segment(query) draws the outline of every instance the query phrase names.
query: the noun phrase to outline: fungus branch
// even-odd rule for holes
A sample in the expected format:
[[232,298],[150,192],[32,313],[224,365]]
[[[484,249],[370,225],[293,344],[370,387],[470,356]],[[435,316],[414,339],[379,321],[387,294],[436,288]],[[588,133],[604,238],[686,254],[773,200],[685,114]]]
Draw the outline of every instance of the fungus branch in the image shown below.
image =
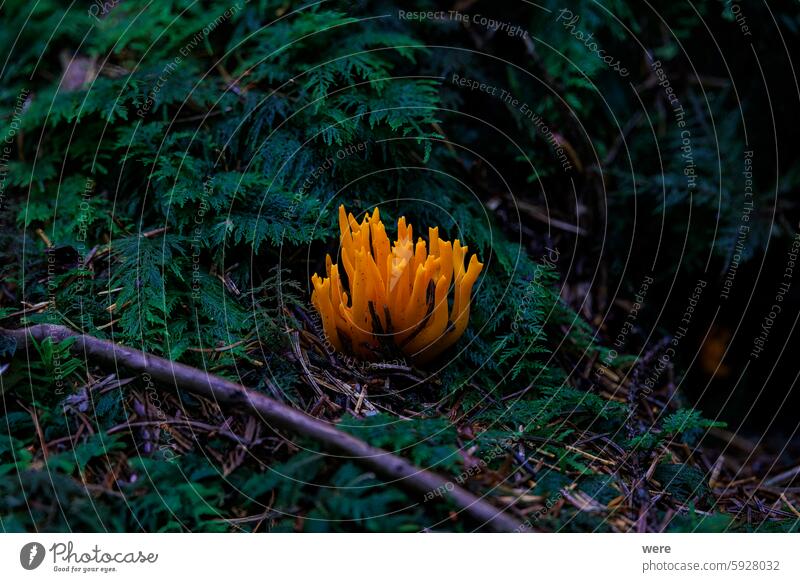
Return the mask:
[[[401,351],[419,363],[431,360],[455,343],[466,330],[470,312],[470,294],[483,266],[473,253],[465,267],[468,250],[458,239],[451,243],[440,238],[438,228],[429,228],[427,244],[421,237],[414,244],[412,227],[403,217],[398,220],[398,239],[391,243],[377,208],[360,222],[341,205],[339,211],[342,274],[329,255],[326,261],[326,276],[313,275],[312,302],[321,316],[326,336],[335,348],[341,351],[346,348],[361,357],[369,358],[385,341],[393,342]],[[454,291],[451,310],[447,299],[452,284]]]

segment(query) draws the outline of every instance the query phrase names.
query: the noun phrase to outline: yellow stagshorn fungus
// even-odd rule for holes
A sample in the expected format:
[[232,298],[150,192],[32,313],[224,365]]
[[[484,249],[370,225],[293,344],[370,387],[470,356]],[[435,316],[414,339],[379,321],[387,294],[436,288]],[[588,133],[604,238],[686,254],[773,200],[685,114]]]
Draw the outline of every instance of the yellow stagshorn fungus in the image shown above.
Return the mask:
[[[345,290],[338,264],[333,264],[329,254],[326,259],[327,277],[313,276],[312,302],[321,317],[324,332],[334,348],[340,351],[350,351],[363,358],[373,358],[391,343],[416,362],[428,361],[456,342],[465,331],[469,319],[471,290],[483,267],[473,253],[466,269],[465,264],[468,248],[456,240],[452,243],[439,238],[438,227],[429,229],[429,245],[421,237],[414,245],[412,227],[403,217],[398,220],[398,238],[391,244],[377,208],[360,223],[340,205],[339,216],[341,236],[341,262],[344,266],[349,292]],[[452,283],[454,290],[451,310],[449,306],[448,296]]]

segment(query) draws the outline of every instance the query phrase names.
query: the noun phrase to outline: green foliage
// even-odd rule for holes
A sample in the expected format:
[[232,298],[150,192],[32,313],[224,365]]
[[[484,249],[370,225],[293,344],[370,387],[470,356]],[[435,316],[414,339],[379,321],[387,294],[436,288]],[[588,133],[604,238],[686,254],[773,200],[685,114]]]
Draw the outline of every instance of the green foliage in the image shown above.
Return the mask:
[[[65,387],[70,385],[70,381],[83,366],[83,362],[72,354],[70,350],[75,339],[57,343],[48,338],[41,342],[32,342],[34,357],[28,358],[26,353],[21,350],[15,352],[16,358],[0,385],[0,393],[4,392],[6,386],[14,386],[27,387],[26,398],[39,403],[53,403],[65,394]],[[26,365],[21,365],[24,360]]]
[[[131,494],[131,508],[132,518],[145,531],[222,531],[226,529],[225,523],[221,520],[222,489],[209,478],[203,479],[194,474],[183,471],[193,469],[191,460],[185,468],[165,460],[140,458],[133,461],[130,467],[143,477],[141,486],[134,482],[127,487]],[[194,460],[194,464],[199,464],[199,460]]]
[[[729,90],[711,95],[708,109],[693,107],[697,89],[682,91],[700,188],[688,195],[680,134],[652,84],[641,87],[643,106],[619,88],[620,78],[554,19],[562,3],[544,1],[549,12],[522,6],[512,17],[536,39],[531,45],[446,22],[414,22],[395,17],[410,4],[388,1],[289,3],[282,0],[120,2],[100,20],[55,0],[10,0],[0,6],[0,52],[11,56],[0,73],[0,136],[7,136],[19,101],[19,126],[7,167],[0,234],[1,325],[57,323],[226,376],[315,414],[368,442],[450,477],[461,475],[470,456],[486,461],[481,474],[461,484],[478,489],[493,479],[508,479],[520,491],[554,500],[572,486],[604,506],[620,494],[627,472],[603,473],[573,446],[589,433],[602,434],[625,457],[688,441],[716,425],[694,409],[672,406],[630,439],[630,405],[589,381],[583,371],[611,354],[599,331],[565,301],[569,241],[532,220],[520,207],[545,207],[555,215],[609,220],[577,239],[588,257],[602,234],[607,270],[618,274],[632,244],[624,233],[663,231],[662,239],[683,240],[688,208],[699,225],[685,245],[666,245],[664,264],[685,251],[690,270],[703,264],[714,232],[712,257],[724,268],[738,233],[740,184],[720,176],[738,176],[745,147]],[[163,459],[151,446],[163,444],[175,427],[123,429],[131,417],[165,420],[144,409],[142,381],[95,391],[93,383],[109,373],[70,353],[70,343],[43,342],[24,354],[0,342],[0,396],[0,527],[6,531],[416,531],[434,522],[453,530],[466,529],[462,522],[447,521],[449,505],[419,501],[349,461],[323,455],[311,444],[272,431],[248,446],[223,440],[223,431],[238,436],[240,419],[170,387],[155,386],[176,425],[195,414],[222,427],[209,437],[190,432],[175,459]],[[465,241],[486,266],[476,286],[468,331],[445,358],[420,371],[426,380],[374,397],[380,413],[366,416],[329,385],[308,378],[347,373],[334,357],[314,347],[308,293],[310,274],[323,271],[325,253],[337,254],[336,208],[343,203],[357,215],[378,205],[388,226],[404,215],[420,230],[439,225],[443,237]],[[631,72],[639,69],[626,29],[652,41],[652,51],[682,90],[689,86],[677,42],[691,42],[697,23],[693,6],[662,6],[672,39],[639,3],[578,0],[569,8]],[[565,172],[548,138],[518,110],[484,93],[463,91],[449,80],[455,72],[507,90],[534,110],[574,155],[579,171]],[[659,464],[654,477],[680,503],[709,500],[706,476],[693,465]],[[543,516],[538,524],[551,529],[609,529],[603,516],[566,511]],[[727,529],[725,518],[691,513],[674,518],[674,529]],[[624,148],[613,146],[626,120],[614,113],[640,111]],[[771,234],[764,214],[755,219],[750,250]],[[664,167],[653,153],[653,130],[665,146]],[[635,356],[615,353],[615,366],[633,369]],[[800,171],[786,172],[787,188],[800,183]],[[723,11],[702,4],[695,8],[705,17]],[[411,8],[432,9],[434,2],[415,0]],[[657,277],[667,280],[675,273],[663,267]],[[486,496],[506,494],[492,485]],[[491,110],[490,121],[473,114]]]
[[730,531],[734,521],[731,516],[720,513],[714,513],[710,515],[699,514],[694,507],[691,507],[687,513],[676,516],[670,523],[670,530],[677,533],[691,533],[695,532],[710,533],[721,533]]
[[651,431],[634,437],[628,441],[628,445],[635,448],[651,449],[668,440],[675,440],[682,436],[685,442],[692,444],[710,428],[727,426],[725,422],[713,421],[704,418],[698,410],[691,408],[683,408],[669,414],[662,419],[660,429]]
[[724,427],[726,423],[722,422],[711,421],[702,417],[700,412],[695,409],[686,408],[673,412],[664,419],[662,423],[662,432],[674,435],[679,435],[691,431],[716,427]]
[[375,446],[407,455],[418,466],[429,467],[444,471],[456,468],[458,459],[456,440],[453,428],[445,419],[438,418],[407,420],[400,420],[381,414],[376,414],[354,422],[349,420],[340,422],[340,427]]
[[687,501],[691,498],[698,496],[702,497],[708,493],[707,475],[702,471],[696,467],[687,466],[682,464],[673,464],[663,463],[658,465],[654,473],[654,477],[664,488],[669,493],[682,501]]

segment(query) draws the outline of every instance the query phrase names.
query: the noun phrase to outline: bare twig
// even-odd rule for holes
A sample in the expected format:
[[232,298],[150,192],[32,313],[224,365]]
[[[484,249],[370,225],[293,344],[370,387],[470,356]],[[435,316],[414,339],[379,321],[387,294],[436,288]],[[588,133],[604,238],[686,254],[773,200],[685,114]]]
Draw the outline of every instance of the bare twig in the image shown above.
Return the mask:
[[795,477],[800,476],[800,464],[798,466],[783,472],[766,480],[764,484],[768,486],[774,486],[779,484],[785,481],[789,481]]

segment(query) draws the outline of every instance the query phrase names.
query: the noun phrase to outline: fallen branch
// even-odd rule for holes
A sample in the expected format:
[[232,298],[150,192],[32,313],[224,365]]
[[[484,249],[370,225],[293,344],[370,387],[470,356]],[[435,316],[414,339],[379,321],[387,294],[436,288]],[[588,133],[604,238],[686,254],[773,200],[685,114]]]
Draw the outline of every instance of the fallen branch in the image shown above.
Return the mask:
[[149,374],[154,381],[175,386],[190,392],[248,411],[275,429],[283,429],[315,439],[331,450],[342,454],[342,458],[352,460],[373,471],[388,481],[415,493],[424,495],[436,492],[450,501],[481,526],[486,526],[495,531],[511,532],[519,529],[521,524],[513,517],[454,483],[432,472],[419,468],[402,458],[379,448],[373,447],[361,440],[301,411],[288,406],[238,384],[195,368],[88,335],[77,333],[63,326],[40,324],[17,330],[0,329],[0,333],[14,337],[20,346],[27,346],[32,338],[40,342],[48,337],[57,342],[70,338],[76,338],[71,350],[94,361],[125,368],[133,372]]

